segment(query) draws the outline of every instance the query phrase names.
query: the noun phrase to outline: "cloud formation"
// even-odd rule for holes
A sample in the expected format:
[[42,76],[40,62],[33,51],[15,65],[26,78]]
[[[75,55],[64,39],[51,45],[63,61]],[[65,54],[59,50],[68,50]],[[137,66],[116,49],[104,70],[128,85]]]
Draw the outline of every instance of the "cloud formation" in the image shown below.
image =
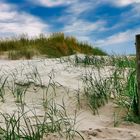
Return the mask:
[[65,33],[69,35],[71,35],[76,36],[79,40],[84,41],[89,41],[91,42],[89,35],[90,37],[94,32],[96,35],[96,32],[100,32],[104,30],[104,27],[106,23],[104,21],[100,20],[93,23],[94,22],[90,22],[82,20],[78,19],[80,20],[75,20],[75,21],[65,26],[63,26],[65,27],[61,30]]
[[135,4],[140,3],[140,0],[107,0],[107,2],[109,2],[115,5],[116,6],[122,7],[123,6],[127,6],[131,4]]
[[45,6],[48,7],[53,7],[62,5],[75,4],[85,3],[86,4],[84,8],[86,7],[87,3],[90,3],[91,1],[93,8],[95,4],[96,6],[96,3],[101,3],[99,4],[106,3],[110,3],[116,6],[121,6],[119,7],[126,6],[131,4],[135,4],[140,3],[140,0],[98,0],[100,1],[94,0],[90,0],[86,1],[80,0],[35,0],[37,1],[31,0],[26,0],[31,2],[33,3],[37,3],[35,4],[41,5],[45,7]]
[[[100,46],[100,47],[105,49],[106,50],[110,50],[108,51],[113,52],[111,51],[116,49],[114,48],[118,48],[120,49],[116,51],[119,53],[123,53],[122,54],[125,52],[126,53],[133,53],[132,50],[134,49],[132,49],[134,46],[135,35],[140,33],[140,28],[136,28],[134,29],[130,29],[126,31],[117,33],[112,35],[113,36],[110,36],[100,40],[97,40],[95,44],[98,46]],[[127,50],[124,49],[126,48]]]
[[[74,0],[34,0],[36,1],[32,0],[27,0],[35,4],[40,5],[44,7],[53,7],[63,5],[67,5],[73,3]],[[77,0],[75,0],[75,1],[76,1]]]
[[94,1],[94,6],[93,4],[93,0],[84,1],[82,0],[75,0],[73,3],[69,4],[69,6],[65,9],[64,14],[60,17],[58,19],[59,22],[64,23],[65,23],[63,27],[61,30],[68,35],[72,35],[77,37],[79,40],[86,41],[90,41],[90,37],[93,32],[99,32],[105,29],[106,21],[102,20],[89,21],[86,19],[85,18],[88,12],[92,11],[92,12],[96,9],[98,4],[99,4],[98,1]]
[[0,2],[1,7],[0,10],[0,32],[1,36],[8,36],[13,35],[26,33],[30,36],[34,36],[39,34],[45,31],[46,33],[48,29],[48,25],[42,21],[38,18],[25,12],[18,12],[18,10],[16,10],[16,6],[11,4],[3,3],[5,2]]

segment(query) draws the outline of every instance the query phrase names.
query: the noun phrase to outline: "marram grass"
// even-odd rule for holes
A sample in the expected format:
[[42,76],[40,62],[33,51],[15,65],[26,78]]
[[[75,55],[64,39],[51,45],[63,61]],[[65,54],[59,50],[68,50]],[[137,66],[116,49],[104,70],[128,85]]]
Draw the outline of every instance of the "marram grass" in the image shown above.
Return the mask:
[[79,42],[76,38],[69,36],[65,36],[64,33],[54,33],[47,37],[45,35],[41,35],[35,38],[30,38],[26,35],[23,35],[19,37],[6,39],[4,40],[1,39],[0,42],[0,54],[4,55],[5,54],[8,52],[8,58],[11,59],[16,59],[23,58],[30,59],[34,56],[40,55],[44,55],[48,57],[57,57],[66,56],[78,53],[81,53],[91,55],[106,55],[106,53],[100,49],[99,48],[95,48],[90,45],[87,43]]

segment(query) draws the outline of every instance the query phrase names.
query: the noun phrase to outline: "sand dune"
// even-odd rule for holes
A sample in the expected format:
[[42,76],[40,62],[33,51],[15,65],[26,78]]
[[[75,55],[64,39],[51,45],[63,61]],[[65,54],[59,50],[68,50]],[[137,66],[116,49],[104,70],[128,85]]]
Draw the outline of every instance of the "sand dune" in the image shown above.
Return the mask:
[[[52,98],[52,95],[57,104],[62,104],[62,100],[64,101],[66,109],[70,117],[74,117],[75,110],[77,113],[76,122],[77,120],[76,126],[77,130],[81,133],[85,140],[140,140],[140,126],[136,124],[132,123],[127,123],[122,121],[118,126],[114,128],[114,113],[116,110],[116,106],[110,101],[103,107],[99,108],[99,114],[94,115],[90,108],[88,107],[84,98],[83,97],[83,87],[82,78],[88,70],[88,72],[92,71],[94,74],[98,75],[98,70],[90,67],[74,66],[73,61],[69,62],[67,58],[59,60],[60,59],[47,59],[25,60],[15,60],[17,61],[1,60],[0,63],[0,69],[1,67],[0,75],[4,75],[4,77],[8,76],[9,84],[12,84],[13,79],[12,75],[15,75],[15,82],[19,84],[24,84],[30,82],[30,83],[34,82],[36,85],[36,87],[31,86],[28,90],[25,96],[26,105],[24,107],[24,111],[35,108],[37,116],[43,116],[45,110],[42,105],[42,100],[44,95],[43,90],[39,88],[39,85],[43,86],[47,86],[50,81],[51,76],[51,83],[55,84],[55,91],[56,95],[53,94],[53,90],[51,88],[47,98]],[[15,104],[14,97],[9,93],[8,89],[5,95],[5,102],[0,102],[0,112],[7,113],[12,113],[17,109],[17,105]],[[54,133],[43,137],[44,139],[51,140],[60,140],[67,139],[61,137]],[[107,76],[111,75],[112,71],[111,72],[112,67],[106,67],[101,70],[103,75],[103,76]],[[82,104],[78,105],[77,100],[77,93],[80,93],[80,99],[81,103]],[[39,74],[35,78],[31,77],[34,72],[36,72]],[[78,140],[82,139],[78,136],[75,136],[74,140]],[[71,56],[71,60],[73,60],[75,56]],[[32,114],[28,113],[29,116],[32,117]]]

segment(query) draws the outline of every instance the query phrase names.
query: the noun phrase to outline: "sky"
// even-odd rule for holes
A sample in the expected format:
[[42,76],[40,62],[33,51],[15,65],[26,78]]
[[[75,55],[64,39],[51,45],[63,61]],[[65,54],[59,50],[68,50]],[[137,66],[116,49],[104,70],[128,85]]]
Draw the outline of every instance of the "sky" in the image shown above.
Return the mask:
[[135,54],[135,35],[140,33],[140,0],[0,0],[0,38],[4,38],[7,37],[20,35],[24,33],[30,36],[36,36],[42,33],[48,35],[54,32],[63,32],[67,35],[74,36],[80,41],[87,42],[95,47],[98,47],[104,50],[110,54]]

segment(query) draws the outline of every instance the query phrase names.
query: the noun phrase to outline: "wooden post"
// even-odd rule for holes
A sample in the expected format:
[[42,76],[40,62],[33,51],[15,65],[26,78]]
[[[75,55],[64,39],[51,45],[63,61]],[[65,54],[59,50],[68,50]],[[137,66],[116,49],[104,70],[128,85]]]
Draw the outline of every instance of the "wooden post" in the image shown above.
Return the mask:
[[138,100],[137,98],[138,104],[138,114],[140,117],[140,34],[136,35],[136,54],[137,68],[136,67],[137,75],[137,85],[138,83],[137,87],[138,85],[137,90],[137,96]]

